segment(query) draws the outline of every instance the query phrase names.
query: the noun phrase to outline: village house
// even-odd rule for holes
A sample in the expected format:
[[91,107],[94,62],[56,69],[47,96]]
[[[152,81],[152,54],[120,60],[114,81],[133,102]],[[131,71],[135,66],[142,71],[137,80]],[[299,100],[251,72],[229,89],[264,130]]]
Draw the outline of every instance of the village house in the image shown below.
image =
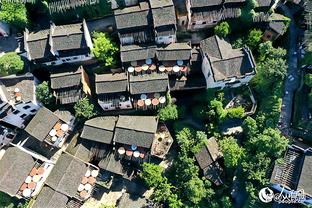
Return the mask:
[[150,4],[152,13],[154,30],[155,36],[155,40],[156,44],[167,44],[174,43],[176,40],[176,31],[177,29],[176,24],[176,20],[175,9],[172,0],[149,0]]
[[36,64],[43,64],[48,66],[53,65],[59,65],[65,63],[76,63],[81,62],[88,61],[92,59],[92,55],[91,50],[93,49],[93,45],[88,27],[84,19],[83,22],[75,24],[56,26],[53,22],[49,29],[29,32],[27,29],[24,33],[24,47],[25,53],[21,54],[24,56],[30,61],[34,62]]
[[69,144],[68,151],[77,157],[87,162],[93,163],[99,167],[101,171],[107,171],[119,175],[124,175],[131,165],[132,169],[138,167],[138,165],[148,160],[151,155],[159,158],[164,159],[170,148],[173,143],[173,139],[164,123],[158,123],[157,117],[151,116],[120,116],[116,117],[108,116],[103,117],[96,117],[85,122],[80,138],[76,141],[70,142],[73,144]]
[[7,102],[13,105],[17,103],[26,102],[33,102],[35,105],[37,102],[35,92],[36,88],[36,84],[37,80],[31,73],[27,73],[23,75],[13,75],[2,77],[0,77],[0,97],[2,100]]
[[269,10],[274,8],[275,4],[279,1],[277,0],[256,0],[257,4],[256,5],[255,11],[258,12],[269,12]]
[[290,20],[286,17],[282,15],[274,13],[270,16],[268,25],[263,35],[262,39],[265,41],[274,41],[285,34],[287,30],[288,26]]
[[125,46],[121,46],[120,49],[120,55],[123,67],[123,68],[128,74],[132,74],[135,75],[148,73],[155,72],[157,69],[156,64],[156,46],[154,45],[127,45]]
[[121,45],[138,44],[149,43],[154,41],[154,35],[152,29],[152,18],[150,8],[148,2],[140,2],[139,5],[132,6],[114,10],[114,14],[119,38]]
[[255,76],[256,72],[256,65],[252,53],[248,47],[246,46],[242,48],[234,49],[232,48],[231,44],[222,39],[217,36],[213,36],[203,40],[200,44],[202,59],[202,70],[205,77],[206,78],[207,88],[215,88],[234,87],[238,87],[242,85],[246,84]]
[[276,163],[273,171],[271,177],[270,182],[275,190],[279,192],[283,192],[285,194],[290,193],[290,191],[303,191],[304,196],[303,203],[307,205],[312,205],[312,151],[311,147],[299,142],[295,142],[295,143],[289,146],[286,152],[282,163]]
[[95,77],[95,87],[99,105],[101,106],[104,111],[112,110],[127,109],[132,109],[132,104],[129,92],[128,91],[128,79],[126,74],[124,73],[113,73],[109,74],[96,74]]
[[222,163],[223,155],[221,151],[215,138],[213,137],[208,139],[207,144],[204,145],[199,152],[195,154],[196,161],[197,161],[203,173],[204,177],[213,182],[217,186],[222,184],[222,174],[223,170],[222,166],[223,162]]
[[163,73],[155,73],[151,74],[137,76],[129,75],[129,90],[133,100],[133,104],[136,109],[144,109],[142,110],[150,109],[154,109],[163,107],[167,104],[166,97],[167,91],[169,90],[169,86],[168,75]]
[[62,104],[70,104],[75,103],[81,99],[82,98],[88,95],[91,95],[91,91],[90,87],[89,78],[87,74],[84,70],[82,66],[81,66],[77,69],[79,70],[74,71],[58,73],[51,74],[50,78],[51,82],[51,87],[53,94],[53,95],[56,99],[56,102]]
[[157,48],[156,55],[158,62],[158,70],[161,72],[165,72],[171,75],[173,74],[179,76],[183,75],[187,75],[189,73],[190,69],[192,54],[192,49],[190,45],[190,43],[173,43],[166,46]]
[[36,208],[49,207],[53,207],[56,202],[51,200],[52,199],[59,200],[57,204],[58,207],[79,207],[92,195],[99,171],[97,167],[90,164],[82,161],[78,159],[67,153],[63,153],[58,160],[47,179],[44,188],[35,201],[33,207]]
[[214,1],[200,0],[185,0],[186,7],[187,13],[184,14],[188,15],[186,17],[182,15],[178,14],[178,19],[184,19],[179,21],[178,21],[181,27],[190,30],[197,30],[206,28],[210,28],[214,26],[222,20],[230,19],[235,18],[239,18],[241,14],[241,7],[245,5],[245,0],[218,0]]
[[68,125],[71,123],[67,123],[61,119],[54,113],[45,107],[41,107],[36,114],[26,127],[25,130],[31,137],[27,139],[30,140],[26,145],[27,148],[28,144],[30,149],[40,146],[48,150],[58,149],[62,147],[71,130],[72,126]]
[[0,178],[1,176],[0,185],[0,191],[1,191],[13,197],[22,198],[28,199],[35,196],[39,194],[42,186],[47,177],[47,175],[54,166],[35,157],[35,154],[31,154],[25,150],[15,147],[10,146],[6,150],[0,161]]

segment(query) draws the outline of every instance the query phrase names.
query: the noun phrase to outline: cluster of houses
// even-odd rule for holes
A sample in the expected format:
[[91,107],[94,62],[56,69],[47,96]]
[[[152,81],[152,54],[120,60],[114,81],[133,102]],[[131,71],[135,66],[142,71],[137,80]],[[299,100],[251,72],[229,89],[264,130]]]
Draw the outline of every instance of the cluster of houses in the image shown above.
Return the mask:
[[[93,43],[87,22],[64,25],[51,24],[49,29],[24,32],[23,43],[24,50],[20,55],[36,66],[49,68],[49,85],[57,105],[68,107],[86,96],[95,98],[103,111],[134,109],[138,110],[157,109],[164,107],[168,102],[167,95],[169,91],[213,88],[238,87],[247,83],[256,75],[256,64],[251,51],[247,46],[240,48],[233,48],[229,42],[215,35],[201,40],[197,45],[190,42],[179,42],[177,36],[178,30],[193,31],[213,27],[221,21],[240,17],[242,8],[246,4],[246,0],[187,0],[174,2],[170,0],[111,0],[120,46],[121,67],[99,74],[87,71],[85,65],[97,63],[92,53]],[[154,157],[164,159],[174,141],[167,127],[154,116],[135,116],[131,115],[101,116],[87,120],[78,136],[75,127],[75,118],[69,111],[63,110],[52,111],[44,107],[37,101],[35,93],[39,81],[31,74],[0,77],[0,191],[19,198],[34,199],[33,208],[50,207],[79,207],[97,190],[97,182],[107,172],[121,176],[125,176],[134,169]],[[207,143],[196,155],[196,160],[200,167],[204,176],[217,186],[223,183],[223,156],[215,138],[210,138]],[[269,15],[270,22],[263,37],[264,40],[274,40],[285,32],[285,17]],[[304,176],[288,185],[288,179],[280,178],[278,174],[285,172],[288,166],[275,168],[274,183],[296,189],[301,187],[302,181],[309,180]],[[294,151],[290,146],[288,153],[299,152],[298,159],[303,163],[293,170],[308,168],[309,150],[296,147]],[[256,11],[266,14],[278,1],[258,0]],[[5,35],[0,24],[0,35]]]

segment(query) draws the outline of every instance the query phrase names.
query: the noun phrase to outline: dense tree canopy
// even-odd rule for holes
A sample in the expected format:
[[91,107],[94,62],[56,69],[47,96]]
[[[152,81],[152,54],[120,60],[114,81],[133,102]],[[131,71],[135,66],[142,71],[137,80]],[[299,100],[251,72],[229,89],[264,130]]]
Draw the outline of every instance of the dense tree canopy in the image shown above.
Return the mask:
[[171,120],[175,120],[178,119],[178,113],[177,106],[173,104],[168,104],[167,106],[159,110],[159,116],[160,120],[165,121]]
[[83,98],[76,103],[74,107],[75,112],[75,116],[79,118],[88,119],[95,115],[94,109],[94,105],[92,104],[88,98]]
[[148,187],[153,188],[151,187],[156,187],[161,183],[164,181],[164,177],[162,176],[163,170],[163,168],[158,165],[156,165],[149,163],[144,163],[143,166],[143,170],[141,176],[145,181]]
[[24,3],[20,2],[1,1],[0,18],[0,20],[13,25],[18,28],[21,29],[25,28],[28,23],[27,15],[27,11]]
[[244,156],[244,149],[238,145],[238,144],[235,138],[231,137],[228,137],[220,141],[220,146],[222,150],[224,156],[225,166],[228,168],[235,168],[241,161]]
[[20,56],[16,53],[14,52],[10,52],[5,54],[1,57],[0,58],[0,75],[3,76],[14,74],[15,74],[22,71],[24,67],[24,63]]
[[249,33],[246,40],[246,44],[253,50],[257,49],[257,48],[261,42],[262,35],[262,31],[258,29],[252,29]]
[[51,91],[50,90],[48,82],[44,81],[36,87],[36,98],[44,105],[48,107],[54,104],[55,100],[53,96]]
[[93,38],[94,46],[93,51],[92,51],[95,57],[99,60],[105,63],[105,66],[114,66],[116,63],[116,56],[118,52],[118,48],[116,44],[111,40],[106,33],[93,32]]
[[228,23],[226,22],[221,22],[221,23],[217,25],[214,29],[215,34],[222,38],[225,38],[230,32],[230,27]]

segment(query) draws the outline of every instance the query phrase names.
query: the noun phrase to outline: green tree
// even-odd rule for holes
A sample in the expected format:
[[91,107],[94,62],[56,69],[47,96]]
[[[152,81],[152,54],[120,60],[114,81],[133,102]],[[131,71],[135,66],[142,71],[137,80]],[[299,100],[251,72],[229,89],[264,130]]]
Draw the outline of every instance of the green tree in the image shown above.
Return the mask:
[[116,44],[110,39],[106,33],[95,32],[94,31],[93,36],[94,47],[92,51],[95,57],[99,60],[105,63],[105,66],[112,66],[116,65],[116,57],[118,53],[118,48]]
[[225,166],[228,168],[235,168],[240,162],[244,156],[245,155],[245,151],[243,148],[239,146],[236,140],[232,137],[228,137],[220,141],[220,146],[222,150],[224,156]]
[[244,108],[241,106],[236,107],[227,109],[227,116],[230,118],[242,118],[244,116],[245,112]]
[[14,52],[10,52],[5,54],[1,57],[0,58],[0,75],[3,76],[14,74],[15,74],[22,71],[24,67],[24,63],[19,55],[16,55],[18,54]]
[[312,74],[305,74],[304,81],[305,84],[311,88],[312,88]]
[[256,120],[252,119],[254,118],[248,117],[244,120],[242,127],[243,125],[244,132],[247,136],[247,137],[251,138],[249,137],[255,137],[258,133],[258,126]]
[[178,110],[176,105],[172,104],[168,104],[167,106],[159,110],[159,114],[158,114],[161,121],[176,120],[178,119]]
[[0,20],[13,25],[18,28],[21,29],[25,28],[28,23],[27,15],[27,11],[24,3],[18,2],[2,1],[1,3],[0,16]]
[[223,38],[225,38],[230,32],[230,27],[228,23],[226,22],[221,22],[221,23],[217,25],[214,29],[215,34],[220,37]]
[[252,29],[249,33],[246,40],[246,44],[253,50],[257,49],[260,43],[261,43],[261,39],[263,34],[261,30],[257,29]]
[[205,188],[204,183],[200,178],[196,177],[192,178],[190,180],[186,182],[184,186],[185,190],[184,190],[187,197],[188,195],[188,200],[193,204],[199,204],[202,200],[206,198],[207,194],[207,192]]
[[241,19],[243,22],[244,23],[249,25],[250,24],[251,24],[253,19],[256,15],[256,14],[254,10],[255,9],[257,5],[257,1],[255,0],[246,0],[246,4],[245,5],[241,10]]
[[74,106],[75,114],[75,116],[79,118],[88,119],[95,115],[94,109],[94,105],[92,103],[91,104],[89,99],[85,97],[77,102]]
[[161,166],[150,163],[143,163],[143,170],[140,176],[141,176],[147,185],[148,187],[153,188],[151,187],[156,187],[160,184],[164,182],[165,179],[164,178],[162,175],[163,173],[163,169]]
[[48,82],[44,81],[36,87],[36,97],[42,104],[46,106],[50,106],[54,104],[55,100],[50,90]]

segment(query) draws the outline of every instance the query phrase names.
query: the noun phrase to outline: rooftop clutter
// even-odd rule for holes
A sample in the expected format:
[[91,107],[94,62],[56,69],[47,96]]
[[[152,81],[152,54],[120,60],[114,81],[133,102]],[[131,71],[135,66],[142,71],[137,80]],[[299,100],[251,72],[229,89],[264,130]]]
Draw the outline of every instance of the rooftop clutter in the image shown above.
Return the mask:
[[[97,150],[100,151],[105,151],[105,155],[98,155],[96,160],[100,161],[98,165],[102,169],[118,174],[123,175],[124,173],[124,165],[129,163],[136,164],[134,165],[147,161],[150,156],[162,158],[167,154],[173,142],[173,140],[168,130],[164,124],[158,123],[158,119],[153,116],[122,116],[114,117],[106,116],[104,117],[97,117],[86,121],[80,137],[87,142],[83,142],[79,145],[85,146],[83,151],[91,152],[92,146],[98,149],[101,143],[103,148]],[[80,155],[85,155],[85,153],[80,153]]]

